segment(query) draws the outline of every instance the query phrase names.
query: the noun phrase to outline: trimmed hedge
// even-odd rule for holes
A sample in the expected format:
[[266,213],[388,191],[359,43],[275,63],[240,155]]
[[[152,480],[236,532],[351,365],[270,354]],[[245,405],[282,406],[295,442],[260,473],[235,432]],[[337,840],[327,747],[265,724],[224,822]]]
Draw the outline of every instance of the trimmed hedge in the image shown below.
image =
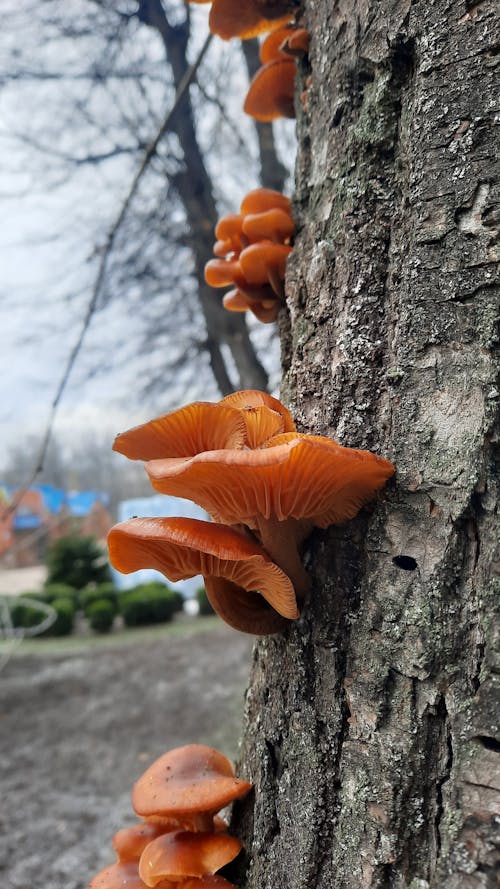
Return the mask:
[[50,605],[56,612],[56,620],[41,636],[63,636],[72,634],[75,612],[76,608],[76,604],[74,600],[66,598],[53,599]]
[[166,622],[170,621],[178,608],[176,595],[166,586],[158,582],[143,584],[121,594],[119,601],[119,608],[125,623],[129,627]]
[[101,633],[106,633],[111,631],[113,624],[116,611],[116,605],[108,599],[101,599],[90,602],[87,606],[85,614],[89,621],[91,628],[95,631]]
[[80,591],[79,597],[80,603],[86,617],[89,618],[88,609],[94,602],[106,600],[112,606],[114,615],[118,613],[118,592],[112,583],[107,583],[92,587],[88,587]]

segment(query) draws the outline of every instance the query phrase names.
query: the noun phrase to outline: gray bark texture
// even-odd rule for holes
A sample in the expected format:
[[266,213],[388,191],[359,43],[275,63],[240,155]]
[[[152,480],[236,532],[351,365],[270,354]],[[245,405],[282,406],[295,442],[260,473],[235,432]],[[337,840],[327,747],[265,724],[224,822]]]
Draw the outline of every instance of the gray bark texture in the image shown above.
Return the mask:
[[239,771],[255,783],[255,793],[236,809],[232,821],[246,843],[247,855],[234,879],[247,889],[481,889],[494,886],[499,837],[498,631],[495,640],[494,607],[500,569],[498,546],[498,292],[494,289],[498,184],[494,142],[496,9],[492,1],[439,0],[305,0],[305,21],[312,35],[309,62],[301,63],[297,96],[312,77],[307,93],[297,102],[299,146],[295,200],[298,235],[287,273],[287,310],[281,322],[284,371],[283,396],[303,431],[330,436],[349,446],[366,448],[394,461],[397,474],[373,506],[347,525],[313,533],[304,556],[314,584],[301,616],[286,633],[256,642],[247,702]]

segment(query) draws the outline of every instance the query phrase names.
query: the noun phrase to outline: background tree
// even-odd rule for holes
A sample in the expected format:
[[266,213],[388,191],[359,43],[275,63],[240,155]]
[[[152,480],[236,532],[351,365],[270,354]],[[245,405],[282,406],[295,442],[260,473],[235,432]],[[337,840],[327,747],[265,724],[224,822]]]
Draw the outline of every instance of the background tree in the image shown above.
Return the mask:
[[270,889],[375,889],[478,889],[495,885],[495,813],[498,809],[499,743],[494,693],[498,689],[493,613],[498,581],[498,392],[493,352],[498,344],[498,310],[493,288],[498,175],[493,138],[494,2],[305,1],[305,19],[311,34],[310,68],[303,65],[299,93],[308,74],[313,80],[298,121],[299,148],[295,200],[299,233],[287,271],[288,314],[282,318],[285,399],[305,432],[332,436],[344,444],[373,450],[395,462],[397,478],[376,504],[348,525],[313,534],[306,556],[313,590],[299,621],[284,634],[259,641],[255,648],[241,756],[243,774],[255,782],[255,797],[241,807],[235,821],[247,845],[248,871],[240,885]]
[[[236,207],[244,192],[261,182],[281,189],[288,172],[277,156],[271,125],[245,120],[233,95],[228,97],[227,82],[240,80],[242,93],[247,79],[242,56],[237,47],[214,41],[190,89],[184,94],[116,237],[100,302],[101,308],[116,298],[121,311],[102,316],[101,326],[115,330],[116,345],[103,363],[103,370],[130,362],[135,350],[148,355],[147,389],[169,385],[171,393],[200,383],[200,364],[209,364],[221,394],[240,386],[266,388],[268,373],[250,338],[245,318],[222,310],[220,295],[204,284],[203,267],[212,254],[214,227],[221,210]],[[123,196],[146,148],[154,137],[203,41],[206,9],[193,9],[181,0],[79,0],[70,6],[60,0],[40,4],[29,0],[21,5],[8,1],[7,17],[12,40],[5,42],[0,74],[5,87],[7,114],[2,135],[11,149],[9,164],[16,166],[21,151],[24,171],[44,161],[44,176],[55,190],[77,177],[102,181],[103,194],[113,194],[113,203],[98,209],[98,243],[90,266],[94,273],[105,246],[107,230],[118,213],[117,182]],[[24,96],[28,108],[37,94],[30,120],[25,119],[17,101],[9,108],[9,95]],[[65,228],[80,228],[82,209],[74,201]],[[257,43],[246,48],[246,66],[256,67]],[[75,304],[74,279],[64,296]],[[268,331],[261,340],[264,352],[270,339]],[[63,316],[63,329],[68,326],[69,312]],[[36,175],[30,187],[39,188]],[[130,332],[130,316],[137,320]]]

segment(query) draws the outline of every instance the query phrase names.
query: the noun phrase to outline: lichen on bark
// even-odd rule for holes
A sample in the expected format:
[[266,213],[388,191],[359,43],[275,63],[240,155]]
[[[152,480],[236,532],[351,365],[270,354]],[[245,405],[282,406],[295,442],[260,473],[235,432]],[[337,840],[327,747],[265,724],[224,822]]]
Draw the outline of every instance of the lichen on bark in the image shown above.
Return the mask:
[[494,290],[498,243],[498,166],[494,144],[495,15],[493,2],[412,2],[408,0],[310,0],[303,10],[312,39],[309,62],[303,63],[298,93],[311,75],[305,112],[299,104],[295,205],[299,231],[287,274],[287,311],[281,322],[284,397],[303,431],[332,436],[347,445],[372,449],[396,463],[396,480],[371,508],[345,527],[314,532],[305,555],[314,586],[301,617],[286,634],[257,642],[248,694],[241,759],[243,773],[255,783],[255,797],[236,811],[234,820],[248,847],[239,877],[245,889],[375,889],[482,889],[494,884],[500,780],[498,722],[498,638],[493,629],[499,567],[498,542],[498,292]]

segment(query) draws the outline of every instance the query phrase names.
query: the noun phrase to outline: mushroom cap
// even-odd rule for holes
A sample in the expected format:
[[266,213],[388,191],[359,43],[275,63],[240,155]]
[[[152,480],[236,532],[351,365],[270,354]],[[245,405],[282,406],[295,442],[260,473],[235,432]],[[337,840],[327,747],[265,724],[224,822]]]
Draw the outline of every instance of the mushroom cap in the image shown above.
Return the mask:
[[225,214],[218,222],[215,228],[215,235],[217,240],[226,241],[230,241],[232,245],[232,250],[237,250],[241,249],[242,243],[242,227],[244,218],[242,214],[233,214]]
[[270,323],[276,320],[278,314],[281,307],[281,302],[273,295],[273,300],[256,300],[249,297],[241,289],[234,289],[227,292],[223,298],[223,305],[226,310],[236,312],[243,312],[250,311],[263,323]]
[[283,433],[296,432],[296,428],[295,423],[288,409],[276,398],[265,392],[258,390],[250,389],[252,390],[241,390],[230,394],[221,399],[219,404],[243,410],[263,405],[280,414],[283,420]]
[[260,447],[271,438],[281,433],[284,429],[284,421],[282,415],[278,412],[265,405],[254,406],[242,410],[242,414],[246,425],[247,431],[246,442],[247,446],[253,449]]
[[[258,592],[273,608],[286,618],[295,619],[298,615],[295,593],[289,578],[270,558],[263,548],[254,540],[224,525],[185,518],[146,518],[127,521],[113,527],[108,536],[109,553],[112,564],[122,573],[130,573],[141,568],[156,568],[174,582],[200,574],[207,578],[213,577],[226,579],[254,595]],[[142,816],[149,813],[136,809],[137,814]]]
[[297,28],[295,29],[291,29],[285,37],[282,46],[282,52],[289,55],[301,57],[307,54],[309,50],[310,40],[310,35],[309,31],[303,28]]
[[272,30],[263,41],[260,47],[259,54],[261,62],[264,65],[276,59],[286,57],[286,54],[281,50],[281,46],[294,31],[294,30],[289,24]]
[[137,814],[145,817],[155,816],[182,817],[203,813],[215,813],[233,801],[246,795],[253,785],[235,777],[231,762],[220,752],[208,746],[199,744],[190,744],[169,751],[157,759],[143,774],[134,785],[132,796],[132,804]]
[[249,308],[249,301],[245,294],[240,289],[232,289],[223,295],[223,305],[226,310],[236,312],[246,312]]
[[210,286],[215,288],[222,287],[234,284],[238,285],[239,283],[244,284],[244,276],[238,259],[231,259],[217,258],[208,261],[205,265],[204,272],[206,283]]
[[146,886],[153,887],[165,879],[178,880],[188,877],[199,877],[209,874],[213,874],[236,857],[242,848],[242,843],[236,838],[228,834],[194,833],[187,831],[176,831],[159,837],[150,843],[143,852],[139,864],[139,873]]
[[240,262],[242,271],[249,284],[267,284],[269,277],[269,270],[275,268],[280,278],[285,278],[286,261],[293,249],[285,244],[274,244],[270,241],[262,241],[258,244],[251,244],[240,252]]
[[250,191],[244,198],[241,203],[240,212],[245,216],[249,214],[260,213],[274,208],[278,208],[291,215],[291,202],[289,198],[275,190],[261,187]]
[[248,214],[245,218],[243,224],[243,230],[245,234],[250,242],[255,242],[263,240],[284,241],[290,238],[293,234],[295,230],[295,223],[289,214],[285,211],[279,208],[274,208],[260,213],[252,214]]
[[162,493],[186,497],[201,505],[218,521],[231,525],[242,523],[255,528],[255,515],[283,521],[288,518],[312,520],[315,525],[325,528],[332,524],[340,524],[354,517],[365,503],[369,501],[393,473],[395,469],[390,462],[369,452],[342,447],[329,439],[296,434],[270,440],[259,450],[222,450],[203,453],[191,458],[149,461],[146,468],[154,488]]
[[261,122],[270,122],[280,117],[295,118],[294,99],[296,67],[294,59],[288,57],[284,57],[273,60],[259,69],[251,80],[243,108],[246,113]]
[[[104,869],[94,876],[87,889],[147,889],[147,885],[141,878],[139,874],[138,861],[118,862]],[[156,884],[158,889],[173,889],[171,881],[161,881]]]
[[271,278],[273,270],[278,275],[279,279],[284,280],[288,255],[293,251],[290,246],[269,241],[262,241],[250,245],[241,252],[239,261],[242,272],[249,284],[255,284],[259,285],[273,282]]
[[206,577],[205,582],[206,594],[213,609],[225,623],[240,632],[261,636],[275,634],[284,630],[289,624],[289,620],[281,616],[263,597],[247,591],[228,580],[218,577]]
[[117,854],[119,862],[127,862],[138,861],[145,847],[155,838],[171,829],[174,830],[179,828],[179,825],[173,820],[170,828],[164,823],[156,823],[143,821],[131,826],[123,828],[116,833],[112,839],[112,844]]
[[211,32],[226,40],[236,37],[247,39],[269,31],[290,20],[296,4],[291,0],[245,0],[245,2],[235,2],[235,0],[214,0],[210,13],[209,24]]
[[201,451],[227,447],[239,447],[243,445],[245,433],[245,425],[240,414],[229,406],[207,402],[196,402],[133,428],[117,436],[113,445],[114,450],[134,460],[142,460],[193,455]]

